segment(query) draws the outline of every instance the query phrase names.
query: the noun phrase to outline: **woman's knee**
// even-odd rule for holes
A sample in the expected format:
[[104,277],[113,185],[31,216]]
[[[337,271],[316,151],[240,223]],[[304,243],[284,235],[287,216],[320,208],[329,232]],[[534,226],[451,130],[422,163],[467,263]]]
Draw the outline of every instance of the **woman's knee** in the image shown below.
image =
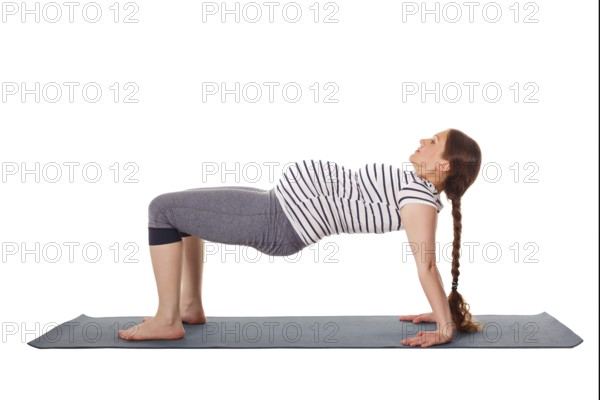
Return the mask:
[[170,206],[170,193],[165,193],[157,196],[153,198],[150,202],[148,206],[148,212],[149,226],[155,226],[169,223],[166,213],[167,210]]

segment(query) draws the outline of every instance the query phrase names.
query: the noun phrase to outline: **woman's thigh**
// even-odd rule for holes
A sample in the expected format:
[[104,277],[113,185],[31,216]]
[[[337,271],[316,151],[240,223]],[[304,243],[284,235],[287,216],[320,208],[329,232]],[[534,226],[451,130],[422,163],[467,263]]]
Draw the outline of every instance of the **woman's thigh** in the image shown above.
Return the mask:
[[275,255],[288,255],[296,253],[304,246],[283,211],[273,191],[247,187],[230,187],[216,187],[198,188],[161,194],[151,201],[149,208],[149,226],[156,228],[175,228],[182,232],[210,241],[220,243],[250,246],[266,254]]

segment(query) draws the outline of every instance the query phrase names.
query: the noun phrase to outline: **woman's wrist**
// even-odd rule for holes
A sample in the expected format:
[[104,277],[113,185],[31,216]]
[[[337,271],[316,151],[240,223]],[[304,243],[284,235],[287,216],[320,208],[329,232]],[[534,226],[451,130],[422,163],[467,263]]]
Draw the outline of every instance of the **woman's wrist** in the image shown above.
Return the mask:
[[437,329],[442,335],[448,337],[450,340],[453,336],[455,329],[456,331],[454,322],[450,321],[448,322],[441,322],[443,323],[438,322],[437,325]]

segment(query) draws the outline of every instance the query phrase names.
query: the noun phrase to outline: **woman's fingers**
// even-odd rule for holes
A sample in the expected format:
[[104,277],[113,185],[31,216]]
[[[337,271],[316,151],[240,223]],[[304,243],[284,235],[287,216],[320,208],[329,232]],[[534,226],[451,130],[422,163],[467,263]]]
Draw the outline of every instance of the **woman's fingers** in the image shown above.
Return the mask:
[[435,320],[431,311],[430,313],[426,313],[409,315],[404,315],[400,316],[399,320],[405,321],[406,320],[410,320],[414,323],[425,322],[435,322]]
[[399,320],[412,320],[416,319],[420,317],[420,314],[417,314],[413,315],[404,315],[400,316]]
[[413,346],[429,347],[433,345],[446,343],[450,341],[448,338],[441,336],[439,331],[419,331],[416,335],[410,338],[407,338],[401,341],[401,344]]
[[411,338],[412,340],[405,342],[401,343],[412,347],[418,346],[422,346],[423,344],[423,339],[421,338]]
[[422,331],[420,331],[414,336],[409,338],[405,338],[401,343],[405,345],[415,346],[421,344],[422,340]]
[[399,319],[402,320],[412,319],[417,315],[401,315]]

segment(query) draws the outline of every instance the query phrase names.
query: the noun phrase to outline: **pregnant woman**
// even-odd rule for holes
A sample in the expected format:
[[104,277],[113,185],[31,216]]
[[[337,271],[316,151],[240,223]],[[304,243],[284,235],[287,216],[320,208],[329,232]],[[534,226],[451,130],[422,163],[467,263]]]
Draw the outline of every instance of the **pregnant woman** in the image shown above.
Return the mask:
[[[459,130],[448,129],[420,141],[420,147],[408,157],[415,171],[407,171],[383,164],[366,164],[355,172],[334,162],[314,161],[298,161],[285,171],[275,186],[269,190],[247,187],[209,187],[165,193],[154,198],[149,205],[149,247],[159,298],[158,309],[154,317],[147,317],[139,324],[118,333],[123,340],[181,339],[185,334],[183,323],[202,324],[206,322],[201,296],[204,241],[250,246],[265,254],[277,256],[292,255],[330,235],[345,233],[382,233],[400,230],[405,231],[418,268],[418,277],[432,309],[429,313],[401,316],[399,320],[410,320],[414,322],[436,322],[436,331],[420,331],[416,336],[403,340],[405,345],[426,347],[451,341],[454,331],[473,332],[481,329],[481,324],[472,318],[467,304],[457,290],[461,239],[461,197],[475,180],[480,170],[481,152],[477,142]],[[438,213],[444,208],[440,198],[442,191],[451,202],[454,233],[452,260],[452,289],[447,298],[435,260],[435,237]]]

